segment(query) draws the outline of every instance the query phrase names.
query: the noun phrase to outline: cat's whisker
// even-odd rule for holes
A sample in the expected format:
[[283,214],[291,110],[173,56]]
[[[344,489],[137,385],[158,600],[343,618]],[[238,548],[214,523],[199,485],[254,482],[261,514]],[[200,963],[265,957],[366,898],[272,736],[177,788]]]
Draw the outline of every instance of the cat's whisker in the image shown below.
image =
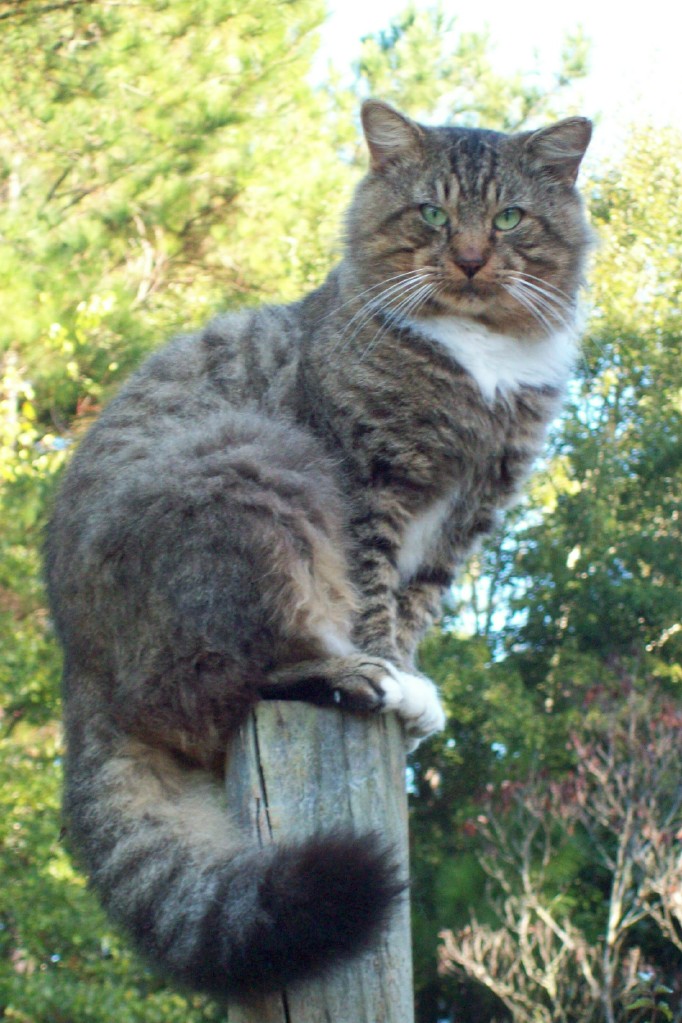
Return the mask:
[[545,314],[543,304],[539,302],[538,298],[520,287],[520,282],[503,282],[504,289],[529,312],[538,323],[550,334],[556,329],[556,324]]
[[526,274],[520,271],[513,270],[507,272],[507,277],[540,294],[548,301],[554,303],[558,306],[568,310],[573,310],[573,300],[563,292],[548,283],[531,275]]
[[[334,351],[347,349],[371,322],[381,310],[384,303],[377,304],[368,304],[360,311],[362,315],[351,334],[349,334],[347,330],[334,347]],[[412,286],[418,286],[422,282],[417,282]]]
[[357,298],[379,287],[384,289],[377,295],[366,301],[346,324],[346,331],[352,326],[354,322],[368,313],[372,316],[376,309],[381,307],[391,296],[411,286],[415,280],[423,279],[423,271],[410,271],[409,274],[396,275],[402,279],[386,287],[395,278],[390,278],[380,283],[352,298],[349,302],[356,302]]
[[585,355],[584,360],[586,368],[589,370],[587,358],[587,354],[590,349],[600,358],[608,357],[608,346],[597,336],[594,331],[588,330],[585,334],[583,340],[583,346],[585,350]]
[[427,275],[420,280],[421,287],[417,288],[416,293],[413,288],[409,294],[405,294],[397,306],[388,310],[386,314],[387,320],[393,326],[405,317],[408,307],[412,307],[419,304],[423,292],[434,287],[433,283]]
[[[400,308],[424,287],[423,279],[412,282],[410,287],[402,297],[397,307],[389,307],[384,310],[384,316],[377,330],[370,341],[367,344],[360,358],[364,358],[386,332],[391,329],[395,322],[396,310]],[[374,316],[379,310],[374,310],[370,318]]]
[[398,324],[402,330],[405,320],[417,313],[426,300],[434,295],[438,291],[437,283],[431,281],[419,292],[404,303],[396,310],[396,320],[403,321]]
[[398,306],[387,310],[384,318],[378,329],[373,337],[367,345],[361,357],[364,358],[378,343],[385,333],[394,328],[404,317],[404,309],[416,299],[421,299],[422,291],[426,288],[430,288],[431,284],[424,284],[423,280],[419,280],[415,285],[402,299]]
[[524,271],[515,269],[508,272],[512,276],[529,281],[536,282],[544,288],[553,292],[571,304],[574,300],[570,294],[542,278]]
[[573,305],[533,283],[525,280],[516,280],[527,292],[529,291],[538,296],[538,299],[546,305],[548,310],[552,309],[555,315],[568,325],[573,321],[574,309]]
[[[530,311],[550,329],[558,327],[570,328],[573,322],[573,309],[569,304],[536,284],[511,274],[503,285],[510,294]],[[522,294],[525,301],[522,301]]]
[[427,281],[418,289],[405,297],[401,303],[387,315],[386,319],[367,346],[360,359],[363,359],[374,349],[389,330],[402,328],[406,319],[419,310],[426,300],[436,292],[438,286],[432,281]]
[[[357,294],[353,294],[348,300],[330,311],[323,320],[327,320],[333,318],[346,307],[354,304],[362,297],[383,288],[379,294],[367,299],[346,323],[333,349],[335,351],[351,342],[356,334],[373,315],[374,303],[383,301],[386,295],[399,291],[408,286],[418,271],[409,271],[385,279]],[[355,326],[352,335],[348,332]]]
[[[410,272],[409,279],[400,281],[392,285],[366,302],[356,313],[346,325],[346,329],[335,350],[340,347],[345,348],[349,346],[379,310],[387,306],[394,297],[403,291],[408,299],[414,292],[414,288],[422,285],[430,277],[430,271],[420,270]],[[349,330],[355,322],[355,327],[349,335]]]
[[[545,289],[549,289],[564,300],[567,310],[567,318],[570,323],[574,314],[575,304],[574,299],[563,290],[525,271],[521,271],[515,270],[512,275],[523,280],[528,279],[526,283],[530,284],[531,281],[536,281],[541,283]],[[594,336],[588,333],[584,337],[582,346],[579,351],[579,360],[587,376],[592,375],[592,369],[590,365],[586,349],[590,343],[596,350],[603,352],[604,348]]]
[[554,333],[559,325],[557,319],[551,313],[543,302],[539,300],[537,296],[521,291],[516,290],[515,296],[544,328],[548,334]]
[[331,319],[348,306],[354,304],[357,300],[374,291],[394,282],[411,277],[416,273],[421,272],[420,270],[412,270],[393,275],[374,284],[359,293],[355,293],[344,302],[339,305],[334,307],[323,317],[322,322]]
[[408,290],[412,291],[412,285],[429,280],[436,271],[434,268],[427,266],[411,272],[411,279],[401,282],[398,286],[395,285],[371,299],[369,303],[375,310],[383,307],[389,299],[392,301],[396,294],[401,291],[405,291],[405,297],[409,297],[407,294]]

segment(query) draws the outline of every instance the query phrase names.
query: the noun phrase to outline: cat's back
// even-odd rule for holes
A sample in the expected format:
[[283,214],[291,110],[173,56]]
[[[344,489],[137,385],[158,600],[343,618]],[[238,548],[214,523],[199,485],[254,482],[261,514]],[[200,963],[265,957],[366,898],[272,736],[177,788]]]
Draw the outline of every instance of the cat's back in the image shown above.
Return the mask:
[[[55,628],[66,650],[106,686],[110,672],[121,678],[155,677],[182,655],[181,633],[190,608],[205,616],[218,598],[206,593],[207,573],[202,551],[220,566],[223,591],[238,590],[239,598],[221,597],[244,625],[243,593],[255,589],[255,578],[269,569],[255,558],[267,524],[284,514],[303,523],[327,517],[335,524],[341,513],[330,463],[320,442],[294,416],[300,324],[294,307],[263,307],[257,310],[220,317],[195,334],[178,337],[148,359],[115,397],[81,441],[56,495],[45,546],[46,578]],[[216,629],[211,642],[220,646],[229,617],[226,611]],[[257,601],[248,613],[267,623],[271,617]]]
[[296,458],[297,436],[288,428],[285,407],[295,386],[299,331],[296,314],[286,307],[270,306],[220,316],[195,333],[178,336],[149,357],[108,404],[78,444],[55,500],[47,544],[48,579],[67,577],[79,553],[97,545],[99,537],[115,536],[125,523],[155,507],[183,500],[193,492],[199,501],[215,473],[211,460],[248,445],[251,458],[268,459],[268,435],[273,412],[282,421],[276,436],[279,446],[290,440],[291,458]]
[[151,355],[132,376],[104,411],[90,434],[94,440],[100,432],[133,430],[142,433],[164,434],[175,427],[184,429],[224,409],[249,408],[254,411],[274,404],[273,392],[282,392],[293,377],[298,357],[300,330],[295,307],[273,305],[239,311],[218,316],[194,333],[177,336]]
[[68,505],[74,509],[100,494],[105,503],[132,476],[161,471],[168,475],[183,450],[223,428],[227,430],[240,414],[251,418],[274,413],[286,416],[286,406],[293,404],[300,330],[294,307],[267,306],[221,315],[196,332],[177,336],[151,355],[120,389],[78,444],[57,503],[57,515]]

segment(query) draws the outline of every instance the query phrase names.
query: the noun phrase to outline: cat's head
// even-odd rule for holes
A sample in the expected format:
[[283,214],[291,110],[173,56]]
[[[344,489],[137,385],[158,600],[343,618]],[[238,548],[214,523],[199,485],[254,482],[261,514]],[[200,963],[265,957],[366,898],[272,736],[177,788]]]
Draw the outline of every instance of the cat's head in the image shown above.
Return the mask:
[[484,130],[449,127],[433,128],[418,124],[381,102],[370,100],[363,105],[362,121],[371,161],[370,171],[358,188],[348,217],[347,254],[361,285],[385,297],[385,304],[397,314],[412,317],[454,315],[481,322],[491,329],[520,337],[541,335],[558,330],[570,320],[591,236],[575,184],[578,169],[590,139],[591,125],[587,118],[573,117],[539,130],[510,135]]

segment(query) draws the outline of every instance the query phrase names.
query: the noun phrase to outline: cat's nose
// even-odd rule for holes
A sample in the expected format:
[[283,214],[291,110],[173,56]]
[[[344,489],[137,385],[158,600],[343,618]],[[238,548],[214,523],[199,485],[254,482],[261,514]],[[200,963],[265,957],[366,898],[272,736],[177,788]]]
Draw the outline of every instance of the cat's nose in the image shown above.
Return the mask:
[[455,260],[456,264],[469,279],[473,278],[485,264],[487,261],[486,257],[480,252],[465,252],[457,255]]

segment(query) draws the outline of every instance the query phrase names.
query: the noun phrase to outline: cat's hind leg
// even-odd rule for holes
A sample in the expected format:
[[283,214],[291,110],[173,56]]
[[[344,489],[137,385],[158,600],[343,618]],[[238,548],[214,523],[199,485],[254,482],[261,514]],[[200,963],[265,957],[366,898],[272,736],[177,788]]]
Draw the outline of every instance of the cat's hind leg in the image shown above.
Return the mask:
[[102,536],[89,544],[98,561],[84,576],[99,581],[94,611],[110,621],[116,678],[116,710],[121,726],[136,735],[141,727],[147,739],[154,729],[157,742],[194,757],[203,746],[217,751],[259,697],[278,696],[344,706],[355,711],[395,710],[404,720],[408,731],[420,736],[439,728],[439,707],[432,683],[397,670],[390,662],[356,649],[352,640],[358,601],[350,578],[345,503],[334,467],[314,438],[291,423],[260,413],[226,412],[150,444],[131,472],[129,454],[120,472],[112,471],[106,505],[96,523]]

